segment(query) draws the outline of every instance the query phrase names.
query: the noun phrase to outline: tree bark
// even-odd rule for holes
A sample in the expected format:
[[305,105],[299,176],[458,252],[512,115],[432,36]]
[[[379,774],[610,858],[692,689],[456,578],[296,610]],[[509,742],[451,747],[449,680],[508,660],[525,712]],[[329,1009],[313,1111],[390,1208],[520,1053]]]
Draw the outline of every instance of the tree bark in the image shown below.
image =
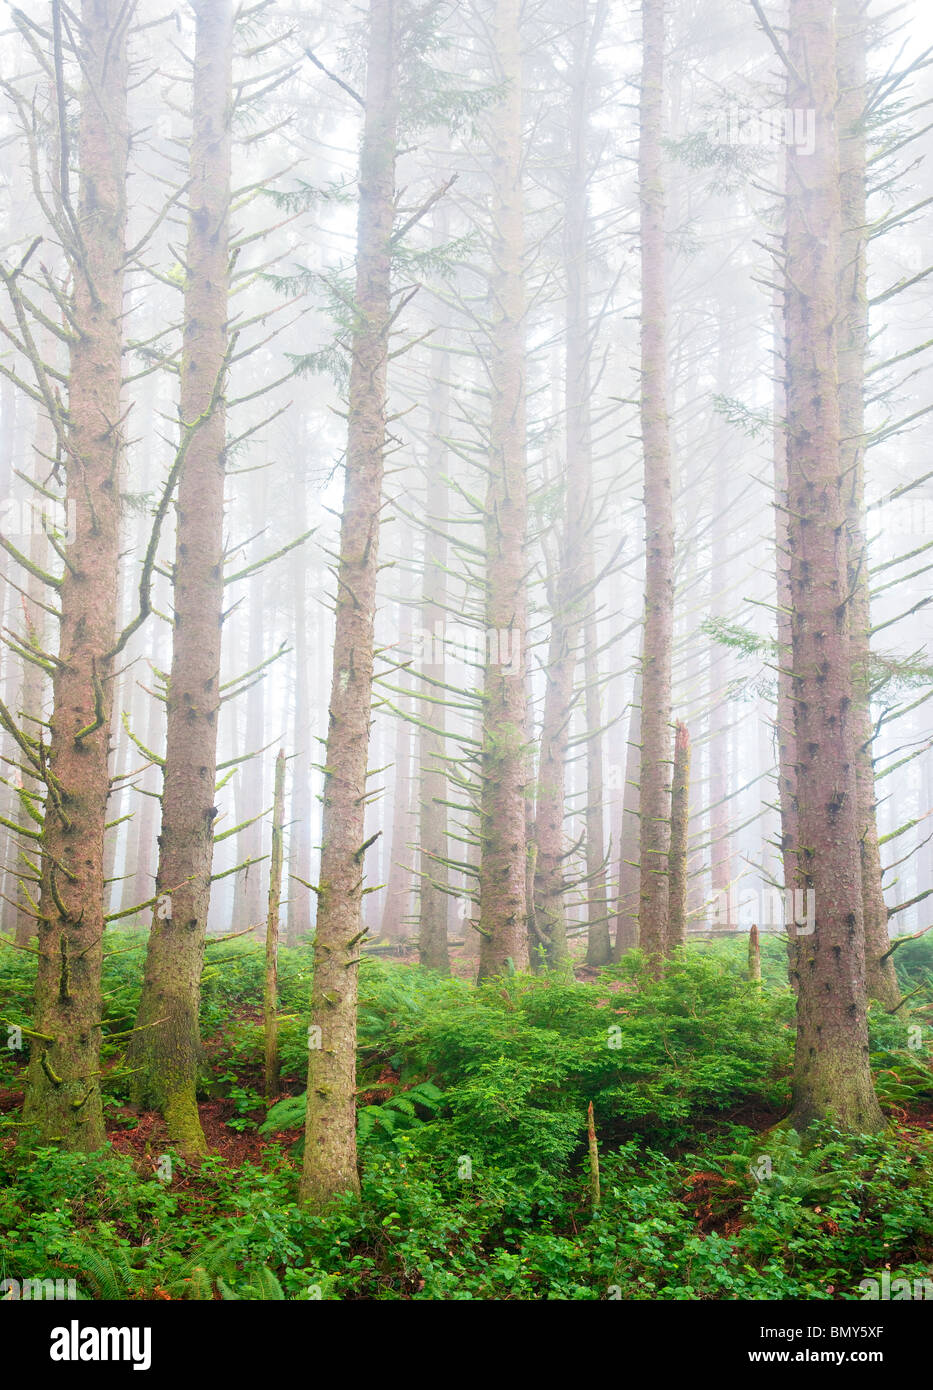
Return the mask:
[[71,343],[68,386],[66,496],[75,513],[75,535],[61,582],[59,662],[55,667],[48,755],[47,804],[44,818],[35,1030],[50,1040],[36,1040],[31,1051],[24,1118],[37,1125],[40,1141],[82,1151],[98,1150],[105,1142],[99,1076],[104,877],[104,833],[110,784],[108,763],[114,636],[118,604],[121,476],[125,450],[121,404],[126,220],[128,31],[133,9],[114,0],[82,0],[78,38],[83,74],[77,137],[79,173],[77,229],[67,248],[73,280],[72,306],[82,332]]
[[640,831],[639,815],[641,754],[641,714],[642,692],[641,669],[640,664],[633,681],[632,706],[628,729],[622,818],[620,839],[618,897],[614,949],[614,958],[617,962],[629,950],[638,945],[640,874],[638,862]]
[[862,900],[856,795],[855,738],[852,715],[853,682],[837,364],[837,300],[840,241],[839,161],[836,128],[835,31],[832,0],[790,0],[788,109],[815,111],[815,146],[812,152],[788,147],[785,309],[786,339],[787,450],[794,727],[798,842],[796,887],[815,893],[816,921],[813,935],[796,935],[797,1039],[790,1125],[799,1130],[830,1116],[844,1128],[868,1132],[884,1127],[869,1069]]
[[277,965],[283,858],[283,839],[286,760],[284,750],[279,750],[276,760],[275,769],[268,906],[266,929],[264,989],[264,1093],[267,1100],[273,1100],[279,1092],[279,1063],[277,1018],[278,1002],[278,980]]
[[[418,733],[420,831],[419,964],[447,975],[450,970],[448,939],[449,885],[447,817],[447,781],[445,770],[444,705],[429,703]],[[433,640],[444,620],[444,608],[447,602],[446,568],[449,550],[443,529],[449,505],[445,472],[448,465],[444,438],[449,426],[449,357],[440,333],[432,346],[429,446],[426,474],[426,511],[430,529],[426,531],[421,622],[426,648],[424,671],[432,680],[445,681],[444,643]],[[448,237],[448,217],[442,204],[434,215],[438,242],[444,244]],[[471,933],[473,927],[464,924],[464,932]]]
[[479,889],[481,938],[479,978],[491,977],[511,967],[519,971],[528,970],[527,903],[526,784],[527,780],[525,664],[527,480],[525,470],[525,315],[522,168],[522,86],[519,0],[495,0],[493,73],[504,92],[491,111],[487,131],[491,171],[491,254],[489,354],[488,367],[491,398],[489,479],[485,502],[484,533],[487,564],[485,614],[487,652],[484,672]]
[[641,417],[645,487],[645,537],[646,543],[640,787],[640,939],[642,948],[650,957],[663,958],[667,943],[671,765],[671,678],[674,581],[673,510],[667,374],[667,314],[665,261],[665,195],[662,165],[665,27],[664,0],[642,0],[643,61],[640,109],[639,172],[642,273],[641,370]]
[[873,754],[873,724],[870,705],[870,598],[865,503],[865,435],[864,416],[865,368],[868,345],[866,162],[865,114],[868,97],[866,82],[866,0],[839,0],[837,11],[837,77],[842,231],[838,277],[839,292],[838,357],[840,423],[846,496],[849,584],[851,593],[850,638],[853,668],[853,731],[856,744],[856,790],[865,937],[866,975],[869,996],[890,1009],[896,1007],[902,997],[889,949],[888,912],[884,897],[876,815]]
[[336,1195],[360,1190],[356,1162],[356,1033],[357,983],[365,848],[364,819],[372,691],[374,619],[386,427],[386,378],[391,307],[390,274],[398,116],[397,23],[395,0],[371,0],[365,114],[360,160],[356,285],[344,499],[341,531],[332,680],[323,800],[323,828],[311,1018],[322,1045],[309,1047],[306,1134],[301,1189],[302,1201],[321,1207]]
[[668,954],[686,945],[687,925],[687,871],[689,816],[690,746],[688,730],[682,722],[678,721],[675,736],[671,805],[671,832],[669,852],[669,919]]
[[131,1039],[132,1095],[138,1105],[155,1105],[164,1116],[171,1141],[187,1154],[207,1151],[195,1098],[201,1050],[198,1016],[213,850],[223,602],[223,533],[226,427],[223,391],[228,349],[229,233],[233,21],[231,0],[193,0],[196,22],[185,298],[179,410],[182,432],[193,429],[179,477],[173,586],[173,651],[167,691],[167,723],[156,909],[153,916],[137,1023],[142,1030]]

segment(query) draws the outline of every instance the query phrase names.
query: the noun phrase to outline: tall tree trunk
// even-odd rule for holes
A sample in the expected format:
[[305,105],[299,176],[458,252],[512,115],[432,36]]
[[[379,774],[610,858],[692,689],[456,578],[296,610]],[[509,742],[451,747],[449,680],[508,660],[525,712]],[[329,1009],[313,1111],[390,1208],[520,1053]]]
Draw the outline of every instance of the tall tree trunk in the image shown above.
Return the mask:
[[[253,682],[246,691],[245,731],[243,751],[252,755],[242,764],[237,780],[236,823],[243,826],[236,836],[237,863],[247,863],[248,867],[235,875],[233,918],[235,929],[244,930],[249,926],[261,933],[263,920],[262,899],[262,865],[257,862],[262,857],[263,813],[267,791],[264,779],[264,758],[261,752],[265,731],[265,680],[260,679]],[[264,642],[267,626],[264,608],[264,575],[261,570],[251,578],[248,611],[247,670],[254,671],[264,658]]]
[[356,284],[343,512],[341,530],[332,680],[323,800],[323,825],[311,1015],[321,1045],[309,1047],[306,1132],[301,1191],[303,1201],[321,1206],[336,1195],[359,1190],[356,1160],[356,1011],[365,847],[364,825],[373,671],[374,619],[386,428],[386,378],[391,310],[390,274],[398,116],[397,23],[395,0],[371,0],[365,115],[360,161]]
[[836,340],[840,221],[839,160],[835,122],[836,94],[834,0],[790,0],[788,109],[815,111],[816,138],[813,152],[787,148],[786,307],[788,534],[791,557],[792,655],[798,814],[797,887],[815,893],[816,919],[814,934],[796,936],[797,1040],[790,1126],[799,1129],[831,1116],[845,1128],[868,1132],[884,1127],[869,1069],[861,879],[856,798],[855,735],[852,716],[853,679]]
[[902,998],[889,948],[888,913],[884,898],[876,816],[873,755],[873,727],[870,705],[870,607],[865,505],[865,438],[864,415],[865,367],[868,342],[866,164],[866,0],[839,0],[837,11],[837,78],[842,232],[838,278],[839,293],[838,358],[840,424],[846,494],[849,582],[851,592],[850,639],[854,675],[853,732],[856,743],[856,790],[865,926],[866,979],[869,997],[893,1009]]
[[663,106],[665,63],[665,0],[642,0],[643,61],[640,108],[639,175],[642,272],[641,370],[641,418],[645,487],[645,590],[642,674],[642,749],[640,779],[640,942],[647,955],[659,958],[666,952],[671,769],[671,678],[674,581],[673,511],[667,373],[667,314],[665,261],[665,197],[663,175]]
[[167,691],[167,721],[157,893],[160,900],[153,916],[136,1032],[129,1052],[135,1072],[131,1088],[137,1104],[155,1104],[164,1116],[171,1141],[190,1154],[207,1150],[195,1099],[201,1046],[198,1019],[213,849],[223,601],[223,519],[226,431],[223,391],[228,347],[229,215],[233,22],[231,0],[195,0],[196,27],[183,346],[179,406],[182,431],[193,428],[179,478],[173,594],[173,651]]
[[484,674],[479,888],[481,940],[479,978],[494,976],[511,965],[518,971],[528,970],[526,785],[529,765],[525,745],[526,711],[525,671],[527,482],[525,468],[525,316],[522,163],[522,84],[519,0],[495,0],[493,72],[503,94],[491,110],[487,134],[491,168],[491,251],[489,356],[488,365],[491,399],[490,436],[484,526],[486,565],[485,623],[487,650]]
[[[394,730],[392,812],[386,880],[386,894],[381,923],[381,934],[391,940],[400,940],[405,934],[411,905],[412,872],[410,843],[412,839],[413,781],[411,772],[412,724],[406,717],[396,717]],[[411,651],[412,630],[409,575],[405,571],[398,608],[399,614],[400,660],[407,660]],[[399,696],[399,709],[406,711],[408,701],[406,696]],[[408,685],[406,673],[398,672],[399,685]]]
[[[598,653],[598,629],[594,594],[591,593],[584,624],[584,649],[587,793],[585,819],[586,828],[585,851],[588,912],[587,965],[600,966],[610,963],[612,953],[606,868],[603,763],[602,710]],[[588,582],[593,583],[592,553],[590,554]]]
[[279,1090],[278,1012],[278,948],[283,856],[284,801],[286,760],[284,750],[279,750],[276,760],[273,803],[271,855],[265,951],[264,998],[264,1093],[267,1100],[274,1100]]
[[[444,705],[428,703],[418,731],[420,830],[419,962],[422,966],[448,974],[450,969],[448,939],[449,886],[447,816],[447,781],[445,770]],[[430,530],[426,531],[421,620],[426,649],[424,673],[433,680],[445,681],[444,645],[434,638],[444,620],[444,607],[447,601],[446,568],[449,553],[444,529],[449,503],[445,474],[448,464],[444,440],[449,427],[449,358],[442,335],[438,335],[432,348],[429,447],[426,471],[426,511]],[[436,237],[441,246],[448,240],[448,215],[442,204],[435,214]],[[468,934],[474,929],[465,923],[462,930]]]
[[614,948],[614,959],[618,961],[628,950],[638,946],[640,875],[638,860],[640,836],[639,803],[640,799],[642,686],[640,663],[633,682],[632,705],[628,729],[623,800],[623,813],[620,838],[618,896]]
[[[9,852],[11,875],[14,880],[17,867],[24,876],[16,884],[18,909],[16,917],[15,941],[26,946],[38,930],[34,907],[30,905],[29,897],[35,903],[35,884],[29,887],[27,897],[27,875],[35,875],[40,865],[11,839]],[[47,687],[47,677],[37,661],[23,660],[18,715],[24,729],[30,737],[38,737]],[[16,597],[20,598],[24,633],[28,644],[47,651],[45,635],[48,624],[42,606],[41,583],[32,573],[25,580],[26,593]],[[40,406],[37,414],[35,434],[36,460],[53,453],[54,433],[47,412]],[[41,569],[45,569],[49,545],[34,523],[30,530],[29,559]],[[26,831],[36,826],[29,809],[38,809],[37,804],[20,793],[16,810],[17,823]],[[23,792],[39,798],[43,793],[41,782],[24,772],[19,777]],[[105,861],[105,882],[108,874]]]
[[[796,883],[798,833],[797,822],[797,779],[793,680],[791,563],[789,541],[788,447],[786,421],[787,406],[785,380],[787,372],[784,315],[782,305],[776,301],[772,315],[775,370],[773,409],[775,425],[772,434],[775,502],[775,548],[778,662],[775,733],[777,744],[777,784],[780,819],[780,856],[786,902]],[[786,915],[788,975],[791,986],[796,992],[798,977],[796,967],[796,928],[793,910]]]
[[68,382],[67,501],[74,509],[75,535],[61,582],[59,660],[54,674],[42,864],[35,1030],[39,1034],[30,1057],[25,1117],[38,1126],[41,1142],[57,1141],[68,1149],[94,1151],[105,1141],[99,1075],[104,876],[104,832],[110,783],[108,766],[114,637],[118,603],[121,475],[125,449],[121,403],[126,221],[128,32],[134,8],[114,0],[82,0],[79,39],[83,80],[77,138],[79,181],[76,237],[68,248],[73,280],[73,310],[82,332],[72,340]]
[[311,839],[312,797],[309,765],[312,757],[311,699],[307,632],[306,571],[307,564],[306,547],[298,545],[291,554],[291,587],[294,605],[295,663],[294,759],[292,776],[291,819],[286,939],[288,947],[296,946],[300,938],[310,933],[312,920],[311,891],[306,885],[311,881]]
[[690,744],[688,731],[685,725],[678,721],[675,736],[671,805],[671,832],[669,852],[669,922],[668,951],[672,952],[686,945],[687,925],[687,871],[689,812]]

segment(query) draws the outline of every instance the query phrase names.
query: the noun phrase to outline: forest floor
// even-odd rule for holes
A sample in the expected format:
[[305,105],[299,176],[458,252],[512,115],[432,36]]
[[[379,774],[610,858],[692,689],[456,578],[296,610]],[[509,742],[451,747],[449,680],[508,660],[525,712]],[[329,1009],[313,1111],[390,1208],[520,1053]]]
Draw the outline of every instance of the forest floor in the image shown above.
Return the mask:
[[[826,1124],[804,1141],[773,1128],[788,1108],[794,1010],[778,941],[763,943],[763,986],[744,980],[744,941],[697,942],[660,984],[646,977],[637,955],[600,973],[580,965],[575,980],[521,977],[476,986],[464,978],[442,979],[403,959],[367,959],[361,968],[358,1122],[362,1192],[321,1215],[307,1212],[296,1202],[303,1136],[304,1074],[311,954],[306,946],[282,952],[280,971],[281,1095],[271,1109],[262,1095],[262,949],[247,940],[211,945],[204,977],[205,1086],[199,1109],[210,1154],[195,1162],[172,1153],[161,1117],[129,1107],[119,1034],[138,997],[142,950],[109,957],[103,1053],[108,1149],[90,1157],[34,1150],[17,1120],[26,1058],[9,1052],[0,1059],[0,1277],[74,1277],[89,1298],[416,1299],[860,1299],[859,1282],[886,1269],[911,1280],[933,1276],[933,1080],[929,1051],[912,1048],[907,1022],[871,1010],[872,1064],[889,1127],[883,1134],[852,1138]],[[904,989],[920,989],[910,1021],[924,1020],[933,1001],[933,952],[924,939],[898,951]],[[5,1012],[28,1018],[32,960],[12,951],[0,957]],[[593,1100],[600,1157],[600,1204],[594,1205],[585,1139],[586,1107]]]

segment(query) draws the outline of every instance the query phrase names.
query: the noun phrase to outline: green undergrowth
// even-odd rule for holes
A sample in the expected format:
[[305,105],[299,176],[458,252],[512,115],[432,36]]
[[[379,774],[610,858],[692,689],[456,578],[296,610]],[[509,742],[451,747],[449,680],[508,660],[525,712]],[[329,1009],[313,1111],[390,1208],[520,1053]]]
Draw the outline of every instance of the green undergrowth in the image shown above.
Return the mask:
[[[261,954],[252,941],[225,941],[209,948],[201,1013],[209,1075],[203,1096],[223,1103],[227,1127],[250,1154],[238,1163],[217,1154],[195,1165],[153,1152],[83,1156],[32,1150],[11,1106],[0,1137],[0,1278],[75,1278],[80,1297],[92,1299],[859,1299],[862,1278],[929,1278],[933,1261],[933,1139],[922,1118],[933,1113],[927,1012],[933,953],[921,940],[904,947],[902,987],[920,989],[909,1017],[870,1012],[876,1083],[892,1124],[885,1134],[852,1140],[826,1124],[802,1145],[797,1136],[770,1129],[788,1105],[794,1009],[779,941],[763,941],[763,985],[744,980],[745,941],[727,939],[692,947],[659,982],[650,979],[637,952],[590,984],[519,976],[478,986],[367,958],[360,972],[359,1136],[362,1192],[315,1216],[297,1205],[310,971],[309,948],[282,951],[280,1014],[284,1095],[270,1110],[262,1101]],[[106,1102],[115,1119],[128,1126],[120,1032],[131,1025],[142,963],[138,937],[108,935],[104,1040]],[[22,952],[0,951],[2,1019],[26,1025],[34,961]],[[601,1205],[593,1209],[586,1146],[586,1108],[592,1100],[600,1152]],[[4,1050],[0,1086],[11,1093],[21,1086],[28,1047]]]

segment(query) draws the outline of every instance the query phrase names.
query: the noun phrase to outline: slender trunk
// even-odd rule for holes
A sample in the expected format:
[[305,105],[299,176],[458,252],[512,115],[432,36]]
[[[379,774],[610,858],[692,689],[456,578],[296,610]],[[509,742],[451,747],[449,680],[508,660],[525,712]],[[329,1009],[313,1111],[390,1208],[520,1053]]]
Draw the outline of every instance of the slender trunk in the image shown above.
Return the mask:
[[[386,881],[386,894],[381,923],[381,934],[391,940],[401,940],[405,935],[410,914],[412,874],[410,842],[412,838],[412,797],[413,781],[411,773],[412,725],[406,717],[396,717],[394,730],[395,740],[393,753],[394,779],[392,798],[392,815]],[[401,659],[405,660],[410,655],[412,634],[411,611],[406,573],[399,604],[399,630]],[[407,704],[407,697],[399,696],[399,708],[405,713]],[[400,672],[398,678],[401,685],[408,684],[404,673]]]
[[[444,705],[428,704],[418,733],[420,780],[420,907],[418,936],[420,965],[449,974],[448,925],[449,882],[447,816],[447,781],[445,770]],[[444,529],[449,503],[445,474],[448,463],[444,438],[449,426],[449,359],[441,335],[431,351],[430,441],[426,472],[426,510],[430,530],[426,531],[421,621],[427,655],[424,671],[432,680],[445,681],[444,645],[434,638],[443,623],[447,592],[445,568],[449,557]],[[449,236],[447,212],[441,204],[435,215],[436,238],[442,245]],[[473,928],[464,924],[463,930],[469,935]]]
[[264,1028],[265,1042],[264,1065],[264,1093],[267,1100],[275,1099],[279,1091],[279,1064],[277,1019],[278,1001],[278,984],[277,965],[283,858],[284,799],[286,760],[284,750],[279,750],[276,760],[275,769],[269,890],[266,929],[264,991]]
[[850,640],[853,668],[853,732],[856,743],[856,790],[865,937],[866,977],[869,997],[893,1009],[901,997],[892,956],[883,959],[890,948],[887,907],[884,900],[875,803],[872,719],[870,705],[870,597],[865,505],[865,432],[864,417],[865,367],[868,344],[866,164],[865,110],[868,98],[866,82],[866,0],[840,0],[837,9],[837,61],[841,208],[842,225],[838,284],[839,302],[838,341],[839,409],[846,497],[849,584],[851,589]]
[[638,860],[640,836],[639,810],[641,763],[641,714],[642,692],[641,665],[634,676],[631,711],[628,730],[622,817],[619,850],[619,879],[614,951],[614,959],[618,961],[629,950],[638,945],[640,874]]
[[[235,929],[243,930],[248,926],[260,932],[264,914],[262,906],[262,865],[258,862],[262,855],[262,815],[266,790],[263,773],[264,758],[261,752],[264,740],[265,698],[265,681],[261,679],[251,684],[246,692],[245,733],[243,751],[252,755],[242,765],[237,780],[236,823],[244,826],[236,837],[237,863],[245,863],[249,866],[235,875],[233,918]],[[262,663],[267,626],[263,603],[264,576],[261,570],[250,582],[248,643],[246,669],[252,671]]]
[[[570,547],[569,522],[563,540],[552,606],[552,618],[545,678],[546,684],[540,739],[534,829],[535,862],[534,889],[535,934],[544,951],[546,963],[552,968],[561,968],[568,960],[564,897],[566,764],[570,720],[574,702],[575,645],[580,631],[578,604],[574,590],[578,585],[579,535],[575,549]],[[568,511],[575,507],[568,494]],[[576,557],[571,564],[568,552]]]
[[67,503],[74,507],[75,535],[61,582],[59,664],[55,667],[47,776],[48,801],[44,818],[35,1030],[46,1038],[32,1048],[24,1117],[38,1126],[40,1140],[87,1152],[100,1148],[105,1141],[99,1077],[104,877],[104,830],[110,784],[108,763],[114,636],[118,603],[121,475],[125,449],[121,403],[126,221],[128,32],[134,8],[114,0],[82,0],[79,29],[83,80],[77,138],[79,177],[76,242],[69,250],[73,280],[73,310],[82,332],[71,343],[68,389]]
[[183,349],[179,406],[182,431],[196,423],[181,470],[176,505],[176,547],[173,580],[173,651],[167,691],[166,747],[156,892],[160,899],[153,916],[138,1016],[141,1032],[134,1035],[129,1052],[134,1069],[132,1092],[137,1105],[156,1105],[165,1118],[171,1141],[190,1154],[207,1150],[195,1099],[201,1048],[198,1018],[213,850],[223,602],[223,519],[226,431],[223,384],[228,346],[228,217],[231,147],[230,119],[233,24],[231,0],[195,0],[196,27]]
[[306,587],[306,548],[300,545],[291,554],[291,585],[294,605],[295,661],[294,759],[293,763],[289,847],[289,882],[287,896],[287,917],[286,940],[289,947],[296,946],[300,938],[310,934],[312,920],[311,891],[306,885],[311,882],[311,834],[312,800],[309,764],[312,759],[311,697],[308,653]]
[[787,149],[787,223],[785,251],[788,531],[791,562],[793,706],[797,780],[797,887],[815,894],[815,932],[796,935],[797,1041],[790,1124],[798,1129],[831,1116],[843,1127],[867,1132],[884,1127],[869,1069],[862,900],[855,771],[855,734],[851,714],[853,687],[836,339],[840,220],[839,166],[835,119],[837,97],[833,0],[790,0],[788,109],[814,111],[816,136],[813,152]]
[[687,871],[689,812],[690,744],[688,730],[682,722],[678,721],[675,736],[671,804],[671,829],[669,853],[669,923],[668,954],[686,945],[687,921]]
[[364,826],[373,671],[373,642],[386,428],[386,378],[391,310],[390,274],[398,114],[396,0],[371,0],[366,103],[360,162],[355,313],[349,393],[348,431],[326,766],[311,1022],[322,1045],[309,1047],[306,1131],[301,1193],[303,1201],[320,1206],[339,1194],[360,1190],[356,1161],[356,1023],[359,950],[365,851]]
[[[606,867],[604,802],[602,716],[598,651],[598,635],[595,600],[591,594],[584,625],[585,713],[587,735],[586,750],[586,771],[587,775],[585,860],[586,864],[588,915],[587,964],[593,966],[607,965],[611,959],[610,914]],[[592,562],[588,578],[592,578]]]
[[484,677],[481,773],[480,978],[494,976],[511,965],[520,972],[529,968],[527,929],[526,788],[528,761],[525,745],[526,537],[527,486],[525,468],[524,248],[522,178],[522,87],[519,0],[495,0],[493,71],[504,92],[491,112],[488,134],[491,146],[492,260],[490,291],[489,375],[491,403],[488,486],[485,503],[484,537],[487,564],[485,618],[487,650]]
[[[27,897],[27,875],[33,876],[40,870],[37,861],[22,847],[17,850],[14,837],[10,839],[9,848],[10,860],[16,850],[16,860],[9,864],[14,876],[17,868],[25,876],[16,883],[18,908],[16,917],[15,940],[19,945],[27,945],[38,930],[35,914],[35,884],[30,884]],[[18,715],[26,734],[36,737],[41,730],[37,721],[42,720],[47,681],[43,668],[35,661],[23,660]],[[41,605],[40,582],[31,574],[26,577],[26,594],[21,596],[24,635],[29,645],[46,651],[46,619]],[[24,830],[35,829],[35,822],[29,811],[38,809],[37,803],[27,798],[43,795],[41,782],[24,771],[18,777],[22,790],[17,798],[16,821]],[[47,413],[40,407],[37,418],[35,443],[37,459],[52,452],[54,435]],[[46,568],[48,544],[34,523],[30,530],[29,557],[39,568]],[[107,874],[105,861],[105,883]]]
[[663,957],[667,941],[671,763],[671,673],[674,583],[673,511],[667,373],[667,313],[665,271],[665,194],[663,178],[663,105],[665,62],[665,0],[642,0],[643,63],[640,108],[639,171],[642,271],[641,376],[641,416],[645,487],[645,583],[640,786],[640,936],[642,948],[652,957]]

